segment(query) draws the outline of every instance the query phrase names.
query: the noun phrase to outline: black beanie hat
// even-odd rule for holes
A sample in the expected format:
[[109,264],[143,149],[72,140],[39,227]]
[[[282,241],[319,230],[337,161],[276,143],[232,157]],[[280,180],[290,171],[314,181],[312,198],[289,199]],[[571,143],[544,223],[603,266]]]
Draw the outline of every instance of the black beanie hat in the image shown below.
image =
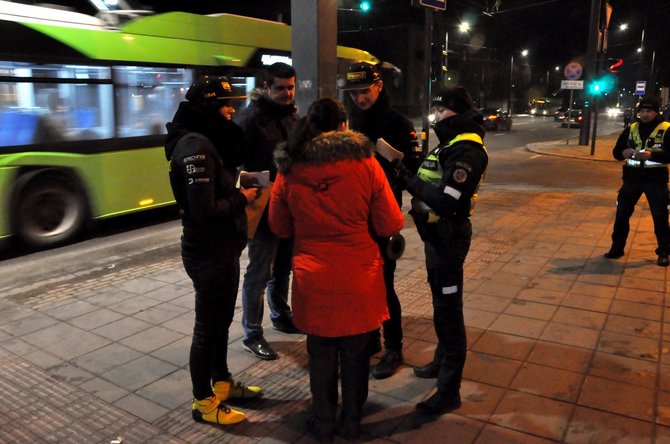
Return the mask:
[[475,109],[472,99],[468,92],[462,86],[458,86],[449,88],[443,89],[433,98],[432,106],[442,106],[460,114],[470,110]]
[[640,101],[638,108],[641,109],[647,109],[652,110],[656,112],[660,112],[660,100],[655,96],[644,96]]

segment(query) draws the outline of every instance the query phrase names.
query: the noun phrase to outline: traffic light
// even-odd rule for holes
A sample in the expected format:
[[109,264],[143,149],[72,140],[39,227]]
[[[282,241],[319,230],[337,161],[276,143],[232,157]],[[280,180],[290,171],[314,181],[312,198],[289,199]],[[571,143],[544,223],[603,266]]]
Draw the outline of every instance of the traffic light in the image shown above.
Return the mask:
[[619,58],[618,59],[614,59],[610,58],[609,61],[609,69],[608,67],[609,72],[613,73],[617,73],[619,68],[623,65],[623,59]]
[[361,1],[359,5],[359,8],[362,13],[366,13],[370,11],[371,7],[371,2],[369,1]]
[[611,74],[606,74],[592,79],[588,86],[588,90],[591,95],[599,96],[607,93],[613,90],[615,86],[616,82],[615,77]]

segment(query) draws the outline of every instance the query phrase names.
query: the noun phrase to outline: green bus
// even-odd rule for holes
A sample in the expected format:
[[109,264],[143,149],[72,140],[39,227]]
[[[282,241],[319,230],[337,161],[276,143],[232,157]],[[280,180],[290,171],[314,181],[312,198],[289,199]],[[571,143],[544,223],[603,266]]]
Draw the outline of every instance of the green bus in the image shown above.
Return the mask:
[[[263,67],[277,61],[290,61],[291,29],[287,24],[227,14],[203,15],[175,12],[152,15],[137,11],[110,12],[111,20],[51,8],[0,1],[0,61],[0,242],[14,238],[32,248],[45,248],[69,241],[93,221],[174,204],[168,178],[168,163],[164,155],[165,122],[169,122],[193,79],[203,75],[227,75],[236,91],[244,95],[257,86]],[[343,73],[352,61],[380,62],[373,55],[361,50],[341,46],[337,48],[338,72]]]

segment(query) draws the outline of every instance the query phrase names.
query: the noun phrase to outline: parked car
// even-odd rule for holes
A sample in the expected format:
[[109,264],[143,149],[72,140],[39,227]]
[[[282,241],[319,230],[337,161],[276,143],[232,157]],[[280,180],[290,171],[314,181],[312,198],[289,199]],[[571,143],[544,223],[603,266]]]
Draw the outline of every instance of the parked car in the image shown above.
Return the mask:
[[[583,119],[583,113],[581,109],[571,109],[570,112],[570,126],[575,128],[580,127]],[[568,112],[566,111],[563,116],[559,119],[562,127],[568,127]]]
[[512,124],[512,116],[507,112],[500,108],[497,109],[493,108],[484,108],[479,110],[483,117],[484,126],[486,130],[496,131],[500,131],[504,129],[511,130]]
[[561,121],[567,111],[567,108],[565,107],[559,107],[554,113],[554,121]]

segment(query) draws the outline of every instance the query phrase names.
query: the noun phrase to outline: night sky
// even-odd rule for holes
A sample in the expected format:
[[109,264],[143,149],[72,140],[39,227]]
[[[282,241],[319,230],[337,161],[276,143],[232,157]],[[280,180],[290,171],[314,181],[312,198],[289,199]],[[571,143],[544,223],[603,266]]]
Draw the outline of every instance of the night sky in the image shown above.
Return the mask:
[[[435,23],[443,23],[449,32],[450,50],[474,52],[479,48],[493,53],[495,59],[501,62],[514,55],[516,60],[522,49],[529,49],[529,56],[524,62],[539,74],[560,65],[561,70],[569,61],[582,59],[586,56],[591,0],[447,0],[447,11],[434,13]],[[608,52],[605,58],[623,59],[624,63],[617,74],[622,84],[633,84],[640,76],[648,80],[650,72],[661,85],[670,85],[670,0],[610,0],[613,10],[608,41]],[[153,9],[157,12],[176,10],[203,14],[221,12],[227,12],[290,23],[290,0],[126,0],[137,8]],[[372,10],[365,15],[349,10],[357,8],[359,0],[338,0],[338,26],[341,36],[355,27],[388,28],[407,22],[423,25],[425,15],[424,8],[411,6],[412,0],[371,0]],[[356,35],[346,35],[347,44],[367,50],[365,38],[356,39]],[[468,34],[458,33],[457,26],[463,21],[468,21],[473,27]],[[389,32],[389,45],[402,45],[401,41],[395,42],[393,33]],[[87,4],[87,0],[64,1],[68,5]],[[621,31],[618,26],[623,23],[629,24],[627,31]],[[636,50],[644,42],[642,57]],[[646,35],[642,43],[642,29]],[[383,59],[385,54],[374,54]]]
[[[585,57],[587,44],[591,4],[588,0],[479,0],[448,0],[446,12],[435,14],[435,21],[444,20],[450,32],[450,41],[457,50],[459,45],[482,46],[495,49],[497,57],[502,61],[526,48],[530,53],[528,63],[541,72],[556,66],[562,67],[573,59]],[[621,58],[625,61],[618,74],[625,82],[632,82],[642,73],[648,78],[653,63],[654,76],[661,84],[670,85],[670,0],[609,0],[613,7],[610,25],[607,58]],[[279,18],[290,23],[290,0],[255,1],[241,0],[198,1],[190,0],[142,0],[141,3],[158,11],[179,10],[201,13],[228,12],[275,20]],[[372,0],[372,10],[362,19],[358,12],[342,11],[338,12],[338,25],[341,31],[359,25],[363,19],[366,26],[387,26],[404,21],[423,23],[424,9],[411,6],[411,0]],[[461,21],[467,21],[473,26],[468,35],[461,35],[456,28]],[[343,9],[355,9],[359,2],[352,0],[340,0],[337,5]],[[642,66],[636,49],[640,46],[643,28],[645,36]],[[619,29],[620,23],[628,23],[628,28],[625,32]],[[365,41],[359,41],[355,46],[365,49]],[[391,33],[389,44],[401,44],[393,41]]]

